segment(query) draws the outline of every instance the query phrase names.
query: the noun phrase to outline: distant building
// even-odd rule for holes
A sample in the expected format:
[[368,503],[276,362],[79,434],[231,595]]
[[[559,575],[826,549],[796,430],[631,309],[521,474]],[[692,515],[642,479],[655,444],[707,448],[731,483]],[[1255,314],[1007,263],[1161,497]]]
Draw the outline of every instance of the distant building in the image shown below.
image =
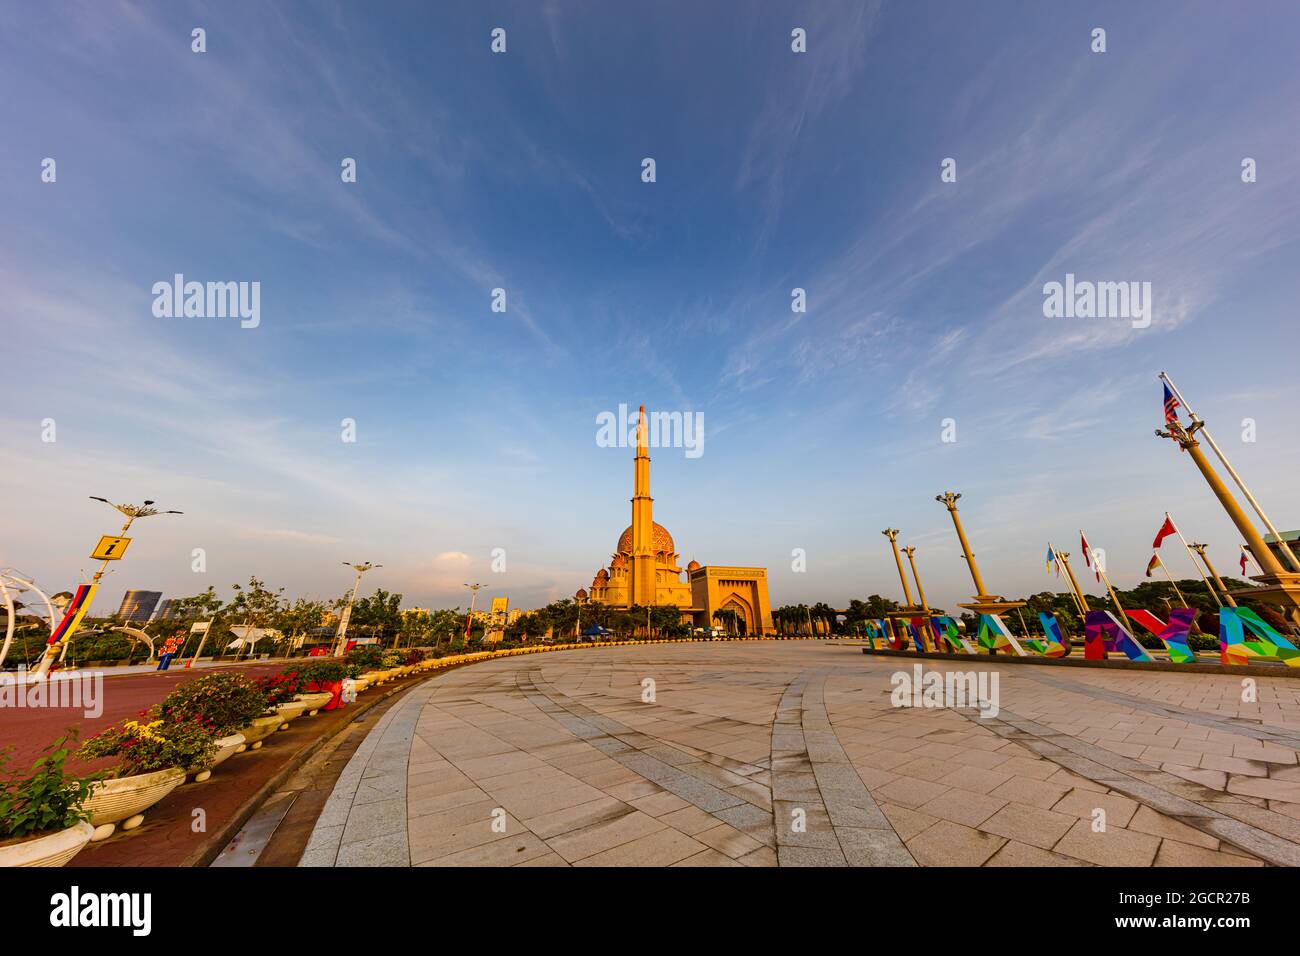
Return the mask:
[[193,619],[199,617],[199,609],[194,607],[183,607],[183,599],[167,599],[160,602],[151,620],[158,621],[176,621]]
[[[1276,536],[1271,533],[1264,533],[1263,538],[1266,545],[1284,569],[1289,569],[1290,564]],[[1280,537],[1290,548],[1293,553],[1300,555],[1300,531],[1286,531],[1280,533]]]
[[132,590],[126,592],[117,615],[123,621],[145,622],[149,620],[161,598],[161,592],[140,590]]
[[672,536],[664,526],[653,521],[653,500],[650,496],[650,466],[647,417],[643,405],[638,418],[631,524],[622,532],[609,566],[599,568],[588,590],[580,589],[573,595],[579,604],[600,604],[626,610],[634,606],[674,608],[680,613],[680,623],[702,627],[715,627],[719,612],[732,612],[741,635],[761,635],[774,633],[765,568],[748,566],[702,566],[693,559],[683,568]]

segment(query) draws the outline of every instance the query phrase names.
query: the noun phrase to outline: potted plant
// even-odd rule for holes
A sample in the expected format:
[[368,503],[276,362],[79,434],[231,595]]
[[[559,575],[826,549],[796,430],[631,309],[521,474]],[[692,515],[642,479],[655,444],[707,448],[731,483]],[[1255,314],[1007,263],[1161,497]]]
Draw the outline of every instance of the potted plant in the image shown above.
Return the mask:
[[321,708],[326,707],[334,698],[334,692],[319,689],[313,690],[307,688],[312,687],[320,687],[319,682],[304,680],[302,666],[288,668],[279,676],[288,679],[285,683],[292,683],[294,687],[294,692],[291,699],[302,703],[309,716],[315,716]]
[[325,693],[330,694],[326,703],[317,705],[318,709],[333,710],[343,706],[342,697],[342,682],[348,676],[349,666],[336,659],[322,659],[308,662],[290,669],[296,672],[300,680],[300,685],[304,693],[313,695]]
[[172,721],[157,719],[146,723],[130,720],[109,728],[84,743],[76,754],[79,759],[116,758],[117,763],[108,773],[108,778],[94,783],[85,806],[90,823],[95,829],[92,841],[107,839],[120,823],[123,830],[135,829],[143,820],[143,812],[159,802],[184,781],[188,767],[210,767],[218,748],[211,728],[200,721],[191,719]]
[[65,864],[82,849],[92,836],[94,829],[86,820],[85,806],[94,778],[68,777],[64,771],[64,762],[71,749],[67,746],[72,733],[52,743],[36,761],[25,778],[8,771],[9,752],[0,752],[0,867],[31,866],[59,867]]
[[309,706],[305,703],[294,699],[302,683],[298,672],[287,671],[280,674],[261,678],[256,681],[258,688],[262,691],[267,706],[281,716],[284,722],[280,726],[281,730],[287,729],[289,722],[302,714]]
[[240,733],[246,738],[243,747],[259,748],[263,738],[274,732],[284,721],[276,719],[278,715],[264,716],[267,708],[265,695],[255,682],[241,675],[224,673],[208,675],[181,685],[158,705],[156,714],[167,722],[197,719],[208,724],[219,740]]

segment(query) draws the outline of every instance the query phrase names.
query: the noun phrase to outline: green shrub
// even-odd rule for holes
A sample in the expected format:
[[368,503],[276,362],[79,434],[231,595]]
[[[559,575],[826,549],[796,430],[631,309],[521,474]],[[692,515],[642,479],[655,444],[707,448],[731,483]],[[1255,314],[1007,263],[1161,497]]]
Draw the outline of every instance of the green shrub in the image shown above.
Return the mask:
[[65,774],[64,763],[71,750],[68,742],[75,741],[76,731],[71,730],[43,750],[43,755],[36,760],[27,776],[22,777],[8,770],[10,750],[0,751],[0,840],[16,840],[64,830],[87,818],[87,814],[83,807],[90,794],[91,785],[100,776],[70,777]]
[[309,660],[286,669],[285,673],[296,673],[304,686],[313,683],[325,684],[341,680],[348,676],[356,676],[348,674],[350,667],[337,659],[322,658],[315,660]]
[[378,645],[357,645],[347,652],[346,662],[364,668],[376,668],[382,666],[385,653]]
[[233,734],[267,710],[266,694],[250,679],[238,674],[212,674],[184,684],[175,690],[156,707],[156,715],[170,724],[196,720],[208,727],[219,738]]
[[149,773],[174,767],[203,769],[211,765],[217,750],[214,733],[209,726],[197,719],[191,718],[178,721],[155,720],[145,725],[131,719],[118,726],[111,727],[87,741],[77,752],[78,758],[87,759],[110,757],[120,758],[114,773],[120,777]]

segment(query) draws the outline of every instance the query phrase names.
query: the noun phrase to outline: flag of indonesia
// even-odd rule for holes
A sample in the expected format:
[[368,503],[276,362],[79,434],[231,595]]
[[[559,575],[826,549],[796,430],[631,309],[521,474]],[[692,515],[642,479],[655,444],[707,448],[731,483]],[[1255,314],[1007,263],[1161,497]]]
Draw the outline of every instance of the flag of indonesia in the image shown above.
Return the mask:
[[[1093,565],[1091,549],[1086,539],[1086,537],[1081,531],[1081,546],[1085,559],[1085,564],[1091,568]],[[1094,568],[1094,572],[1097,582],[1101,581],[1100,571],[1099,568]]]

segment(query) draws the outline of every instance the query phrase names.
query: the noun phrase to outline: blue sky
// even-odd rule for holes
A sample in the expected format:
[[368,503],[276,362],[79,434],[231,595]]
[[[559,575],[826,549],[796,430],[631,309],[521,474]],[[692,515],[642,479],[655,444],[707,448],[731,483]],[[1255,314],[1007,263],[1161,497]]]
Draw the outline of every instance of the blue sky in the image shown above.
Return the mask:
[[[951,606],[971,589],[939,492],[956,489],[989,587],[1009,596],[1053,585],[1041,563],[1048,539],[1075,552],[1080,525],[1125,586],[1138,580],[1165,509],[1228,570],[1239,539],[1187,459],[1150,433],[1161,422],[1158,370],[1171,372],[1280,526],[1300,526],[1294,498],[1297,316],[1300,281],[1300,162],[1296,149],[1300,12],[1292,3],[817,3],[410,3],[62,3],[1,9],[0,314],[6,333],[0,558],[57,590],[76,584],[96,535],[117,529],[116,515],[85,496],[156,500],[187,515],[148,520],[97,604],[106,609],[130,586],[183,595],[257,575],[292,594],[337,595],[351,582],[342,560],[384,563],[368,580],[426,606],[461,603],[465,580],[529,607],[587,585],[630,519],[631,451],[596,446],[596,415],[624,404],[704,413],[705,454],[654,450],[656,513],[688,561],[768,566],[774,604],[900,594],[882,527],[915,544],[931,603]],[[1154,321],[1044,318],[1042,286],[1069,273],[1096,281],[1151,281]],[[261,282],[261,323],[153,316],[151,286],[179,272],[194,280]],[[342,157],[358,160],[357,183],[340,182]],[[207,53],[190,52],[192,28],[207,29]],[[807,289],[808,312],[791,312],[792,287]],[[790,51],[792,28],[807,30],[808,53]],[[490,53],[493,28],[507,30],[507,53]],[[57,183],[41,182],[42,158],[57,159]],[[1257,160],[1258,182],[1241,182],[1242,158]],[[1092,28],[1106,29],[1107,52],[1090,52]],[[491,549],[506,549],[507,572],[490,571]],[[957,160],[957,182],[940,182],[943,158]],[[207,551],[207,573],[191,572],[192,548]],[[490,311],[494,287],[507,289],[507,312]],[[807,573],[791,572],[792,549],[807,551]],[[656,160],[657,182],[641,182],[642,158]],[[1241,420],[1256,419],[1258,441],[1241,441]],[[356,420],[357,442],[340,441],[342,419]],[[941,442],[943,419],[956,420],[957,442]]]

